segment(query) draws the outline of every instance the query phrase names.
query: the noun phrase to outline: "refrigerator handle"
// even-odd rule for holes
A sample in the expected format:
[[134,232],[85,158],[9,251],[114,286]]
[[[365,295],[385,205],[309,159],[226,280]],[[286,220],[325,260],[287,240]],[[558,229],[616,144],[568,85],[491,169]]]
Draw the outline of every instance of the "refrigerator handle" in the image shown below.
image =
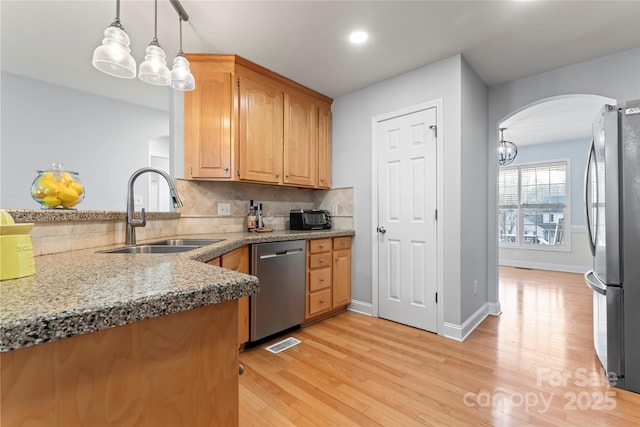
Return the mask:
[[595,292],[601,295],[606,295],[607,291],[606,285],[602,284],[595,275],[596,274],[591,270],[584,274],[585,284]]
[[[595,146],[595,142],[592,138],[592,140],[589,151],[585,174],[584,185],[584,198],[586,214],[586,223],[588,234],[588,238],[591,252],[594,257],[596,250],[594,236],[592,232],[589,201],[590,179],[591,163],[594,156]],[[596,182],[596,192],[598,191],[598,187]]]

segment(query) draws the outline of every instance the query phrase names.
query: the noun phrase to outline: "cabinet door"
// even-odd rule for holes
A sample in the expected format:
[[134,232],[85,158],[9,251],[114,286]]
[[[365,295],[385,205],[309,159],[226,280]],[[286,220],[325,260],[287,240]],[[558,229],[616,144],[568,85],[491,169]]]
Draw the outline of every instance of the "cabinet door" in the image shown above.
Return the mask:
[[337,250],[333,252],[333,296],[332,302],[333,308],[349,304],[351,300],[351,249],[345,249],[343,250]]
[[330,105],[326,105],[319,108],[318,119],[318,177],[317,186],[320,188],[331,188],[331,182],[331,112]]
[[[249,255],[248,246],[245,245],[233,251],[227,253],[216,259],[221,259],[220,267],[230,269],[242,273],[249,274]],[[238,346],[248,342],[249,338],[249,297],[245,296],[238,299]]]
[[240,97],[239,162],[239,176],[241,180],[245,180],[274,183],[282,183],[283,91],[278,87],[260,79],[245,75],[239,75]]
[[318,166],[317,152],[318,136],[318,113],[317,106],[305,97],[285,92],[284,97],[284,174],[284,183],[295,185],[312,187],[316,185]]
[[185,137],[184,143],[185,149],[185,177],[190,178],[232,178],[231,150],[232,136],[232,76],[230,72],[215,71],[216,64],[196,62],[191,64],[191,69],[197,82],[196,90],[185,93],[184,103]]

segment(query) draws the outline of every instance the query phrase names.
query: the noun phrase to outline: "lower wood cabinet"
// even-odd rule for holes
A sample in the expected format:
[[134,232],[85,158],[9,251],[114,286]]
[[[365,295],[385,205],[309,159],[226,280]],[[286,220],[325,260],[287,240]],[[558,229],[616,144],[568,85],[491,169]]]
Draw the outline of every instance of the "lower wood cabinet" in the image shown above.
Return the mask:
[[351,302],[351,237],[337,237],[333,238],[308,240],[307,248],[306,318],[307,321],[322,317],[333,312],[344,309]]
[[1,421],[2,426],[189,426],[237,426],[239,422],[239,395],[237,333],[237,299],[112,328],[7,352],[0,353],[1,379],[0,389]]
[[[242,273],[249,274],[249,247],[246,245],[208,261],[208,264],[214,265]],[[238,345],[241,346],[249,341],[249,297],[245,296],[238,299]]]

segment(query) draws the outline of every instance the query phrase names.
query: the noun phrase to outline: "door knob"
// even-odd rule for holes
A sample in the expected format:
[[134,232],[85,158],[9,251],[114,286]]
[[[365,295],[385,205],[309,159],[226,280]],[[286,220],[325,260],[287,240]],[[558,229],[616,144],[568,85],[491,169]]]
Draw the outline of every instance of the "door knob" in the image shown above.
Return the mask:
[[382,234],[385,234],[386,233],[386,229],[382,226],[378,227],[377,226],[377,231]]

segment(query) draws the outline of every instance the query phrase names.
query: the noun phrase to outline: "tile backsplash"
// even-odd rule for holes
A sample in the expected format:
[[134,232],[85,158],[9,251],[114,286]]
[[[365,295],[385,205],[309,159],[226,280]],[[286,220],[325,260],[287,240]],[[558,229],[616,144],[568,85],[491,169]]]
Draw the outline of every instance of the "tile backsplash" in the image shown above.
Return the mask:
[[[151,213],[146,226],[136,228],[138,242],[178,235],[230,232],[242,232],[246,230],[246,219],[250,199],[264,204],[265,226],[278,230],[288,229],[289,213],[290,209],[327,209],[332,215],[332,229],[353,229],[353,188],[345,188],[326,190],[316,190],[258,184],[177,180],[176,184],[177,190],[183,203],[179,218],[154,218]],[[91,220],[85,219],[57,221],[49,221],[45,219],[36,219],[31,234],[34,256],[43,255],[81,249],[86,249],[110,245],[124,245],[125,229],[124,213],[120,213],[123,218]],[[229,203],[231,208],[229,216],[218,216],[218,203]],[[99,213],[92,212],[94,217],[100,217]]]
[[[326,209],[334,215],[333,228],[346,229],[353,229],[353,192],[351,188],[328,190],[317,190],[280,186],[246,183],[210,181],[192,181],[179,179],[175,184],[184,206],[177,210],[181,213],[179,234],[193,234],[211,232],[240,232],[246,229],[246,218],[251,200],[262,203],[265,226],[278,230],[288,229],[289,212],[293,209]],[[218,203],[228,203],[231,208],[230,216],[218,216]]]

